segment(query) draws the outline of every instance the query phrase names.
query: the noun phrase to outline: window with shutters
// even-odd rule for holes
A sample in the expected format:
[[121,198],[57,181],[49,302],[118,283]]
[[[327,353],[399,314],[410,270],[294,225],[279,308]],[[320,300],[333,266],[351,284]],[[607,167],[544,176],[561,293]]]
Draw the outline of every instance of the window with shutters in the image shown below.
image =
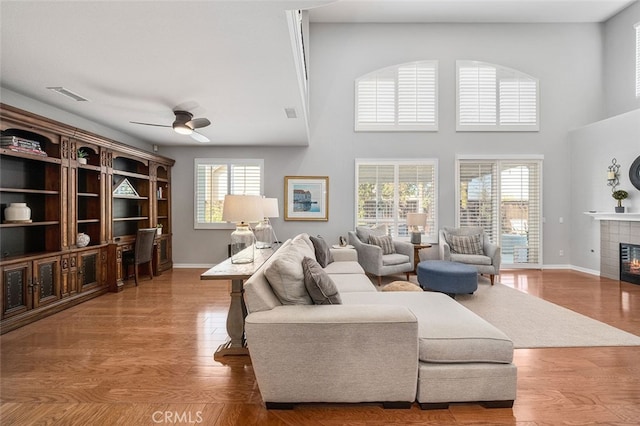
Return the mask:
[[640,97],[640,22],[635,25],[636,37],[636,53],[635,58],[636,70],[635,89],[636,97]]
[[241,195],[263,195],[263,177],[264,161],[260,159],[223,159],[195,158],[195,164],[194,183],[195,187],[194,208],[194,229],[234,228],[236,226],[222,221],[222,213],[224,198],[226,194]]
[[355,131],[438,131],[437,94],[437,61],[418,61],[385,68],[365,75],[357,79],[355,85]]
[[539,131],[539,89],[538,80],[521,72],[494,64],[475,61],[461,61],[456,62],[457,74],[457,131]]
[[427,213],[427,222],[423,241],[436,242],[438,230],[437,210],[437,159],[391,160],[377,160],[356,159],[356,202],[355,223],[359,226],[370,226],[386,224],[391,236],[409,239],[409,235],[406,223],[406,213]]
[[530,267],[540,267],[542,263],[542,202],[541,198],[542,178],[542,156],[531,156],[515,158],[486,158],[473,156],[465,157],[461,156],[456,159],[456,226],[481,226],[490,240],[501,247],[502,265]]

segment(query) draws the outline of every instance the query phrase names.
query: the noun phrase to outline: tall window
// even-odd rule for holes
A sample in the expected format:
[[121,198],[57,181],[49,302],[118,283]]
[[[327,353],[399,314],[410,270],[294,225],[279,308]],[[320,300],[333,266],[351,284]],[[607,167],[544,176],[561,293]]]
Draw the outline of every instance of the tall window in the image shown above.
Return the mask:
[[474,61],[457,61],[457,131],[539,131],[539,101],[538,80],[518,71],[492,64]]
[[635,93],[636,91],[636,97],[640,97],[640,22],[635,25],[636,35],[636,88]]
[[541,201],[542,175],[542,157],[535,156],[523,158],[504,159],[473,157],[457,157],[456,183],[457,187],[456,200],[457,207],[456,218],[457,226],[479,226],[484,229],[490,240],[501,247],[502,263],[508,265],[534,266],[539,267],[542,263],[542,229],[541,224],[542,212]]
[[386,224],[392,236],[409,238],[406,222],[406,214],[411,212],[426,213],[428,218],[425,230],[427,242],[437,242],[437,160],[433,159],[401,160],[372,160],[356,159],[356,224],[369,226],[382,224]]
[[355,85],[355,131],[434,131],[438,130],[437,103],[437,61],[422,61],[398,65],[378,70],[358,78]]
[[228,228],[228,224],[222,221],[222,210],[225,195],[229,194],[242,195],[263,195],[263,177],[264,161],[260,159],[223,159],[195,158],[194,185],[195,183],[194,229],[203,229]]

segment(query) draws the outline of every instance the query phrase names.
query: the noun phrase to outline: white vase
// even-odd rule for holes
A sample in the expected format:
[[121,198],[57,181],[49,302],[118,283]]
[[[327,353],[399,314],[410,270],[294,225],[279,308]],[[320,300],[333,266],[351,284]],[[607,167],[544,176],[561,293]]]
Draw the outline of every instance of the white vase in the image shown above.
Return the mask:
[[26,221],[30,220],[31,216],[31,209],[24,203],[11,203],[4,211],[6,221]]
[[78,157],[77,160],[78,163],[81,164],[87,164],[87,158],[82,157]]
[[78,233],[76,243],[77,247],[85,247],[89,244],[90,240],[90,236],[84,233]]

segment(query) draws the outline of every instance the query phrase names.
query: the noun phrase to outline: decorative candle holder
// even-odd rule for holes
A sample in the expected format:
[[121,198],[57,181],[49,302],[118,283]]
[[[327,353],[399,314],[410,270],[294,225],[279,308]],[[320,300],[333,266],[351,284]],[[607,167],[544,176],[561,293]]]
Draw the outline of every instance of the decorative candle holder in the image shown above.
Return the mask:
[[620,164],[618,164],[616,158],[612,158],[612,164],[608,166],[607,179],[607,185],[612,187],[612,193],[615,189],[619,183],[619,174]]

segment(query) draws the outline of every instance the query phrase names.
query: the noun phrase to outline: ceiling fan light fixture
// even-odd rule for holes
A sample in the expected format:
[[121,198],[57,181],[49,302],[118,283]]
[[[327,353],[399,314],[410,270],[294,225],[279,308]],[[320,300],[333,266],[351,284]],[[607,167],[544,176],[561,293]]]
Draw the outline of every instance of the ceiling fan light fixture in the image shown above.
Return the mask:
[[173,128],[175,132],[184,135],[189,135],[193,133],[193,129],[189,127],[186,123],[173,123]]

